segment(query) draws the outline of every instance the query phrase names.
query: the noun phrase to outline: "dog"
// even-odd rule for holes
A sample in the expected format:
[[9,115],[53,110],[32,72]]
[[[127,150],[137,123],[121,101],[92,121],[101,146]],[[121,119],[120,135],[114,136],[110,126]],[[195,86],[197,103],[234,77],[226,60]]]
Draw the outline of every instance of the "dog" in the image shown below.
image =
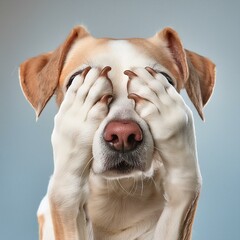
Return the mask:
[[55,94],[59,110],[54,119],[54,127],[51,138],[54,161],[54,171],[49,182],[48,190],[38,209],[39,240],[151,240],[164,240],[191,239],[193,222],[201,189],[202,181],[197,155],[193,117],[190,109],[186,104],[180,94],[180,89],[185,89],[191,101],[202,119],[204,119],[203,108],[211,97],[215,83],[215,64],[207,58],[185,49],[176,31],[170,28],[165,28],[150,38],[133,38],[127,39],[95,38],[82,26],[77,26],[71,32],[65,41],[54,51],[31,58],[20,65],[20,83],[25,96],[34,109],[38,118],[50,98]]

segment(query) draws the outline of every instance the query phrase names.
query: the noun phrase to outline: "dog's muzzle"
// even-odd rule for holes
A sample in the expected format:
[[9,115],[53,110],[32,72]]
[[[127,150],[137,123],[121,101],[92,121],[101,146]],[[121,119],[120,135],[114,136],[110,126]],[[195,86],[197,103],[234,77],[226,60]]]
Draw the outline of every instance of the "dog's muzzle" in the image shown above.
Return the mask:
[[107,157],[108,158],[105,164],[106,171],[114,171],[118,173],[126,173],[130,172],[134,170],[144,170],[145,165],[141,160],[140,151],[141,145],[143,141],[143,133],[140,127],[136,122],[129,120],[115,120],[117,121],[112,121],[107,124],[104,130],[103,135],[103,140],[108,152]]

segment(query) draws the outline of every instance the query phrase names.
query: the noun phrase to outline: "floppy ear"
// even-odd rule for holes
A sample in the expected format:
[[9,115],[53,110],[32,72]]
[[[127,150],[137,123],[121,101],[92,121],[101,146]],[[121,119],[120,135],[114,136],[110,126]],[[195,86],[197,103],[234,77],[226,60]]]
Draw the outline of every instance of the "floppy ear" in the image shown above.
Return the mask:
[[203,108],[208,101],[213,91],[214,86],[215,82],[215,65],[208,59],[204,57],[190,51],[184,49],[180,39],[176,31],[170,28],[166,28],[156,34],[158,41],[160,40],[160,44],[166,48],[168,52],[171,56],[177,67],[179,75],[181,79],[178,83],[178,90],[185,88],[190,99],[194,105],[198,112],[201,118],[204,119],[203,112]]
[[20,81],[21,86],[25,96],[35,110],[37,118],[40,115],[45,106],[52,96],[57,88],[59,79],[64,62],[67,54],[75,40],[79,38],[82,38],[88,35],[88,32],[82,27],[80,26],[73,29],[63,44],[59,46],[56,50],[50,53],[43,54],[36,57],[31,58],[21,64],[19,73]]
[[216,75],[215,68],[215,64],[205,57],[199,55],[195,53],[188,50],[186,50],[188,69],[189,67],[189,76],[186,82],[185,83],[185,88],[189,97],[196,108],[199,114],[204,121],[204,117],[202,109],[206,105],[212,94],[214,88]]

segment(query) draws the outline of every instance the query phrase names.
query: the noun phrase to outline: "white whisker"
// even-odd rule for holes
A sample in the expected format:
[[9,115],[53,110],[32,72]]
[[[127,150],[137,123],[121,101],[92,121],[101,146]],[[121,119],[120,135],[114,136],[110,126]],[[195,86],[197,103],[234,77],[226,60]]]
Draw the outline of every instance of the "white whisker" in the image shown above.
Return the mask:
[[156,182],[153,177],[150,178],[154,184],[155,187],[158,188],[160,187],[158,186],[157,186]]
[[144,186],[143,181],[143,174],[141,174],[141,196],[143,196],[143,190]]
[[93,158],[92,156],[85,166],[80,176],[81,179],[85,171],[91,162],[92,162]]
[[121,184],[118,178],[117,181],[122,190],[127,194],[127,196],[131,195],[131,192],[128,192]]
[[134,180],[133,185],[130,191],[131,195],[134,195],[137,190],[137,187],[136,180],[137,179],[133,178],[133,182]]
[[154,149],[158,151],[157,152],[161,155],[162,154],[162,150],[160,149],[155,146],[154,145]]

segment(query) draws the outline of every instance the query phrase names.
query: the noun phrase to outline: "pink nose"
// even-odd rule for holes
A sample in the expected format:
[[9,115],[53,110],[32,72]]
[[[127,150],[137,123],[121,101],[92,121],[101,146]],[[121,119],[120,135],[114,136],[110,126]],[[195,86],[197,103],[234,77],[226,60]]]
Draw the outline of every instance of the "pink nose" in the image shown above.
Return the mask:
[[138,144],[142,141],[142,131],[139,125],[136,123],[132,121],[124,120],[120,120],[118,121],[113,121],[107,124],[103,136],[105,141],[115,150],[124,152],[134,150]]

